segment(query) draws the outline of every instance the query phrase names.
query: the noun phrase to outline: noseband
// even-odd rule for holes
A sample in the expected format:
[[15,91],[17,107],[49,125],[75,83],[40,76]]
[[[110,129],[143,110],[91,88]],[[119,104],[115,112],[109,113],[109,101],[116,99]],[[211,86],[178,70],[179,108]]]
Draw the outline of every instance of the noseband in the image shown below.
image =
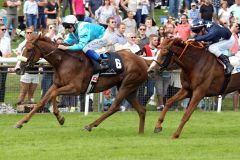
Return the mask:
[[161,65],[157,60],[152,60],[157,63],[160,68],[164,70],[165,69],[169,66],[170,63],[173,56],[175,56],[174,52],[170,50],[168,50],[168,54],[165,56],[164,57],[164,61]]
[[33,61],[35,53],[35,49],[33,48],[29,50],[30,54],[30,55],[26,62],[25,67],[29,67],[34,65]]
[[[45,58],[54,53],[58,48],[56,48],[50,52],[48,53],[39,47],[36,42],[37,40],[33,42],[32,41],[33,48],[29,50],[30,54],[29,59],[28,57],[26,63],[24,63],[22,67],[28,67],[33,66],[35,62],[33,62],[34,57],[36,53],[36,50],[34,49],[35,47],[39,49],[41,54],[42,54],[43,58]],[[42,53],[47,53],[45,54]]]
[[170,49],[169,48],[167,49],[168,51],[167,55],[166,55],[163,63],[161,64],[155,60],[154,60],[161,68],[162,69],[164,70],[165,69],[168,67],[171,61],[172,57],[175,58],[176,61],[181,62],[181,60],[179,59],[181,59],[183,55],[186,51],[189,45],[190,45],[196,48],[200,48],[200,49],[204,47],[204,45],[202,43],[198,42],[197,41],[196,45],[192,43],[194,42],[189,41],[191,42],[186,42],[186,44],[183,50],[179,56],[178,56]]

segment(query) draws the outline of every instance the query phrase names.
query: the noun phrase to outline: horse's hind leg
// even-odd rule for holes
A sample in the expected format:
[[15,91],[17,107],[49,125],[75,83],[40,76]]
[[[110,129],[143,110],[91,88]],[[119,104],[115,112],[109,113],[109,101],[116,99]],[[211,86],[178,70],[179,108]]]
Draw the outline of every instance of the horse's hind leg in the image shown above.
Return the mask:
[[160,133],[158,132],[162,131],[162,124],[164,120],[166,113],[170,107],[171,107],[174,102],[184,99],[187,95],[188,93],[189,92],[184,89],[182,87],[177,93],[177,94],[172,97],[168,100],[167,101],[165,106],[163,110],[160,114],[160,117],[159,117],[154,130],[155,133]]
[[137,89],[136,91],[132,93],[127,97],[126,98],[128,101],[132,106],[133,107],[135,108],[139,115],[140,120],[139,127],[139,133],[144,133],[144,128],[145,120],[146,110],[139,102],[136,96],[137,94]]
[[100,123],[113,114],[118,111],[120,107],[120,103],[122,102],[123,98],[118,96],[117,95],[114,101],[108,111],[105,113],[99,118],[90,124],[84,127],[85,130],[91,131],[93,127],[97,127]]
[[126,96],[127,95],[131,92],[131,89],[127,89],[126,86],[123,90],[122,87],[120,87],[120,88],[117,95],[116,95],[115,99],[112,104],[108,111],[105,113],[99,118],[92,123],[84,127],[86,128],[83,128],[89,131],[91,131],[93,127],[97,127],[100,123],[113,114],[119,110],[120,106],[121,103]]

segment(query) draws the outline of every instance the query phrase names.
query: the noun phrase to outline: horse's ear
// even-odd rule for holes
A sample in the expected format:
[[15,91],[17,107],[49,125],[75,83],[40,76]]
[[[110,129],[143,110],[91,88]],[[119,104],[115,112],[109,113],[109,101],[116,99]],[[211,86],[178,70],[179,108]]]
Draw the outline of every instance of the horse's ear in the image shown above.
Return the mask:
[[38,33],[38,38],[37,39],[41,38],[43,34],[40,30]]

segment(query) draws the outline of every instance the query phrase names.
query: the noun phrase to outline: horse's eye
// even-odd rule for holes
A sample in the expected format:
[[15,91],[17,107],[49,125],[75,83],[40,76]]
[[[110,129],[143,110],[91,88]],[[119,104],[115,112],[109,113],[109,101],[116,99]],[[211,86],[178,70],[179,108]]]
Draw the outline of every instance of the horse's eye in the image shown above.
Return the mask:
[[169,51],[166,49],[162,49],[163,54],[164,53],[167,53]]
[[33,49],[27,49],[28,52],[32,52]]

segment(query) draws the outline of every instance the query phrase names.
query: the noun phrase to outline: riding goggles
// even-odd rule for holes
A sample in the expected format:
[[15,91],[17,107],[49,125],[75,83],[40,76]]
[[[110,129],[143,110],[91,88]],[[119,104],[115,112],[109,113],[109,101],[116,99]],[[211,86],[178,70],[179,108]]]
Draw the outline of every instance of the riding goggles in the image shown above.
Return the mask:
[[74,24],[64,23],[62,24],[65,29],[67,29],[72,28]]

